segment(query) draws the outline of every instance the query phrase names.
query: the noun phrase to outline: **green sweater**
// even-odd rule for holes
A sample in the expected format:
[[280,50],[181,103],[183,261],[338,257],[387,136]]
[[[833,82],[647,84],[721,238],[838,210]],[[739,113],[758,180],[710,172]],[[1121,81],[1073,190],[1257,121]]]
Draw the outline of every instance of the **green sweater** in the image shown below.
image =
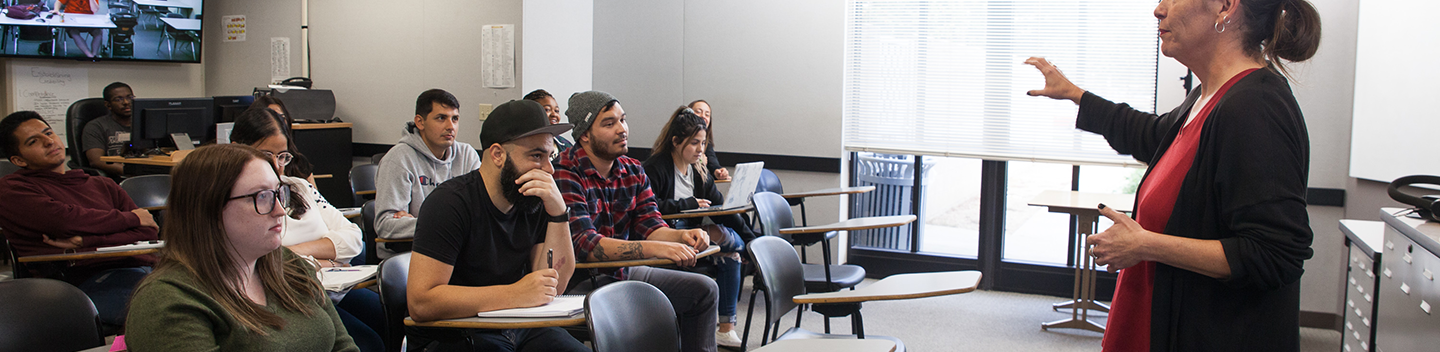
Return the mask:
[[234,317],[223,310],[218,302],[203,291],[193,275],[184,270],[167,270],[153,273],[153,280],[137,288],[131,300],[127,323],[126,343],[130,350],[143,352],[158,351],[359,351],[344,327],[329,299],[321,296],[310,302],[316,314],[310,316],[280,308],[277,298],[267,293],[267,309],[285,319],[286,323],[282,330],[270,330],[267,337],[247,331]]

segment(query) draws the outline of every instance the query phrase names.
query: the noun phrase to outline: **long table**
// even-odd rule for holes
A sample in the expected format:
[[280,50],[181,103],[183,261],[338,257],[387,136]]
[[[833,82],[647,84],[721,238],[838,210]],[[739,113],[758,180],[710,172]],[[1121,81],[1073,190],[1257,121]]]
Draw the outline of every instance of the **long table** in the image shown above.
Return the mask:
[[[53,12],[44,12],[35,18],[23,20],[0,16],[0,26],[6,27],[3,32],[4,37],[2,42],[8,44],[5,48],[5,53],[18,54],[19,29],[23,26],[40,27],[50,27],[52,48],[51,55],[56,56],[66,48],[65,41],[67,37],[62,29],[73,28],[87,28],[112,29],[118,28],[110,19],[108,15],[98,14],[64,14],[63,18],[56,12],[54,17],[47,19]],[[94,40],[105,40],[106,36],[102,36]],[[106,41],[107,49],[113,43]]]

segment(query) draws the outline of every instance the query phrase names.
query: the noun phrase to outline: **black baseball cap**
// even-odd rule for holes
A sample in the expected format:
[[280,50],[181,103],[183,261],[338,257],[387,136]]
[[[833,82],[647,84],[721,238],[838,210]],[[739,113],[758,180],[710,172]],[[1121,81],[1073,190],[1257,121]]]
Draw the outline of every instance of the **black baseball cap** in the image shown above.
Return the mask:
[[571,130],[573,125],[567,123],[551,124],[543,108],[539,103],[529,100],[512,100],[494,108],[482,125],[480,138],[483,145],[482,149],[494,144],[503,144],[521,138],[543,133],[555,136]]

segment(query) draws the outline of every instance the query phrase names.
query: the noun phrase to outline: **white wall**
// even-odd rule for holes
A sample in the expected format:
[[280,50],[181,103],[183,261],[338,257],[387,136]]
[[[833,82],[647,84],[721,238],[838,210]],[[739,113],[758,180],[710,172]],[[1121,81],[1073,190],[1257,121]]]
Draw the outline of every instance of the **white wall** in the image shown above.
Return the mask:
[[532,0],[523,2],[522,16],[527,28],[521,41],[525,43],[522,57],[524,70],[521,76],[525,78],[520,90],[523,94],[538,89],[544,89],[556,97],[562,111],[568,107],[568,98],[572,93],[591,90],[593,74],[594,12],[593,0]]
[[[205,69],[205,94],[211,96],[248,95],[257,87],[266,87],[271,81],[270,40],[275,37],[289,38],[291,45],[289,64],[292,76],[301,76],[301,11],[300,1],[288,0],[256,0],[246,1],[224,0],[206,0],[208,19],[205,23],[203,57]],[[224,16],[246,15],[246,41],[224,42],[224,24],[219,20]]]

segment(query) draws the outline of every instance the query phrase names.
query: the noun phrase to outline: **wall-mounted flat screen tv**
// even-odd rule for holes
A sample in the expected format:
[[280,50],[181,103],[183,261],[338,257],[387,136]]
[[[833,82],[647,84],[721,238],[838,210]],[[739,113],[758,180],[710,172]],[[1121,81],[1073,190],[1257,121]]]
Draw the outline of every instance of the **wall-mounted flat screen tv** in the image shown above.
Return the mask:
[[201,63],[202,42],[203,0],[16,0],[4,2],[0,24],[0,56],[91,61],[109,60]]

